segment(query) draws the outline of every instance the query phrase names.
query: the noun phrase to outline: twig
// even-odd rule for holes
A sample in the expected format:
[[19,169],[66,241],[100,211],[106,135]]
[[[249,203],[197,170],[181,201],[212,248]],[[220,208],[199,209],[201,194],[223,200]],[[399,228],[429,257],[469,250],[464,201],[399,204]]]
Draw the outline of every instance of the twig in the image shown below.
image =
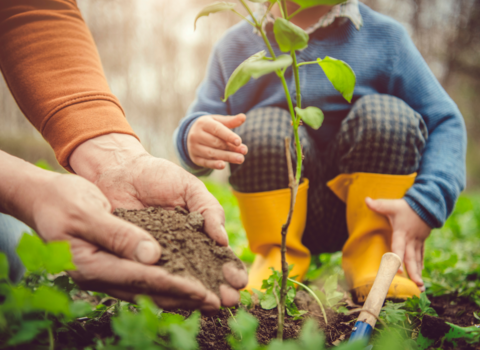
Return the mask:
[[279,315],[277,337],[279,339],[283,339],[283,334],[285,311],[285,304],[287,289],[286,291],[288,275],[288,264],[286,260],[286,238],[289,225],[290,225],[294,209],[298,185],[295,180],[294,176],[290,151],[290,137],[285,137],[285,151],[288,170],[289,185],[291,193],[290,207],[286,223],[282,227],[281,236],[282,234],[281,251],[282,275],[282,282],[280,290]]

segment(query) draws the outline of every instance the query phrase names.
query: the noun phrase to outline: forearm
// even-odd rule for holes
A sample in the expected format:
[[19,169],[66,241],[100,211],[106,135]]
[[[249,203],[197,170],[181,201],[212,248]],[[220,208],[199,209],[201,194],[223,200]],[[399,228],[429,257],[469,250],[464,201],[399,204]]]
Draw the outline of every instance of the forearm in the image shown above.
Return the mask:
[[135,135],[126,120],[119,102],[109,89],[93,39],[74,1],[62,0],[12,0],[3,2],[0,6],[0,68],[11,92],[23,113],[40,132],[53,148],[60,164],[70,171],[68,160],[74,149],[88,139],[114,132]]
[[443,123],[437,126],[430,135],[422,159],[417,178],[413,187],[407,192],[405,199],[420,217],[431,227],[437,228],[442,226],[452,211],[458,197],[465,186],[465,174],[466,134],[462,116],[458,114],[445,119]]
[[33,210],[39,191],[42,191],[49,182],[55,180],[60,174],[53,173],[39,168],[18,158],[12,156],[0,150],[0,164],[3,164],[0,168],[0,211],[6,214],[13,216],[22,221],[31,227],[35,226],[33,220]]

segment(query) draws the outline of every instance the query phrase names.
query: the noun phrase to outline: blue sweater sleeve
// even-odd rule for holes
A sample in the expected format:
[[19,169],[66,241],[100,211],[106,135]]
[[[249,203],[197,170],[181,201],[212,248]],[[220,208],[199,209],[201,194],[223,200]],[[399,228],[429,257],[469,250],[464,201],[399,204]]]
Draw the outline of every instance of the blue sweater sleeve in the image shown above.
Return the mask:
[[397,48],[397,56],[393,68],[389,88],[389,94],[399,97],[422,116],[426,124],[429,134],[416,180],[414,186],[407,192],[405,199],[415,212],[431,227],[437,228],[442,226],[453,209],[460,192],[464,189],[466,180],[465,158],[466,152],[466,131],[463,118],[456,105],[439,83],[406,32],[402,27],[400,42]]
[[177,155],[179,157],[181,165],[188,171],[197,176],[203,176],[208,175],[214,170],[201,167],[193,163],[189,155],[187,145],[187,137],[191,127],[196,120],[202,116],[215,114],[220,115],[229,115],[228,101],[224,103],[221,99],[224,95],[224,90],[228,79],[225,75],[220,61],[218,55],[218,47],[221,45],[222,39],[215,47],[210,58],[206,76],[197,91],[196,99],[192,104],[187,112],[186,116],[181,121],[179,126],[175,131],[173,138]]

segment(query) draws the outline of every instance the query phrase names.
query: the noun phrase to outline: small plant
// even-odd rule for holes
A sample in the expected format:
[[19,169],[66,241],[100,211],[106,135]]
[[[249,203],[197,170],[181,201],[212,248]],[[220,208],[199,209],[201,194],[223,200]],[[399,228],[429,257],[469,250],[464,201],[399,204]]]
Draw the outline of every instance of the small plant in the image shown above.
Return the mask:
[[[346,0],[291,0],[299,5],[299,9],[290,15],[287,11],[286,0],[248,0],[254,3],[258,3],[268,5],[264,16],[260,19],[256,18],[246,0],[239,0],[250,16],[247,18],[235,10],[235,3],[227,2],[217,2],[209,5],[202,9],[195,19],[195,28],[198,18],[222,11],[230,11],[236,14],[253,26],[263,38],[269,57],[264,49],[248,58],[235,69],[226,85],[223,100],[224,102],[234,94],[252,78],[258,78],[266,74],[275,73],[283,87],[291,116],[296,152],[297,162],[295,176],[293,172],[290,151],[290,139],[286,138],[285,143],[291,198],[289,213],[281,232],[282,237],[281,256],[283,277],[280,284],[278,310],[279,314],[277,339],[283,339],[283,331],[285,311],[287,296],[288,265],[285,258],[286,250],[286,235],[293,213],[297,191],[301,180],[301,174],[303,155],[299,137],[298,128],[304,123],[315,129],[320,128],[324,119],[324,115],[321,109],[313,106],[302,106],[302,99],[299,72],[302,66],[314,64],[322,68],[327,78],[349,103],[352,98],[356,80],[354,72],[347,63],[327,56],[313,61],[297,63],[296,51],[308,48],[309,35],[301,28],[289,21],[300,12],[317,5],[332,5],[344,2]],[[276,3],[279,7],[282,16],[276,19],[274,25],[274,35],[280,50],[285,53],[277,56],[263,28],[263,24],[267,14]],[[296,106],[293,104],[285,77],[285,73],[290,67],[293,71],[296,90]]]

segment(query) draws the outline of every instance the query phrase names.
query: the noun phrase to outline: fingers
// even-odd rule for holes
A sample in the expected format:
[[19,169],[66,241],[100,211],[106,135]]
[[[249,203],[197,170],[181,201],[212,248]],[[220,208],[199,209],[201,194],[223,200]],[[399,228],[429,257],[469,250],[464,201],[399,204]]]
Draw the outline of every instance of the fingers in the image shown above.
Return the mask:
[[213,239],[223,246],[228,246],[228,236],[224,226],[225,220],[224,210],[217,200],[207,189],[204,184],[195,177],[191,176],[191,182],[189,186],[189,190],[186,194],[185,198],[187,207],[191,211],[197,211],[201,213],[205,219],[204,226],[205,232]]
[[230,163],[237,164],[242,164],[245,159],[244,155],[239,153],[226,151],[219,149],[212,148],[208,146],[200,145],[202,144],[197,144],[192,150],[189,156],[193,159],[202,160],[222,160]]
[[159,266],[146,266],[136,262],[120,258],[107,252],[100,250],[87,242],[79,242],[77,238],[76,242],[72,242],[72,252],[77,270],[69,272],[75,280],[82,288],[97,290],[117,289],[136,294],[141,294],[165,296],[196,301],[204,302],[207,296],[207,290],[199,281],[183,278],[169,273]]
[[239,270],[234,262],[230,262],[225,264],[224,264],[222,269],[224,276],[226,280],[233,288],[238,289],[242,289],[247,285],[248,281],[248,276],[247,272],[245,268]]
[[218,149],[238,153],[245,155],[248,153],[248,149],[246,145],[242,144],[240,146],[236,146],[230,143],[228,143],[213,135],[209,133],[205,132],[201,132],[196,136],[191,139],[200,144],[211,148]]
[[231,129],[241,126],[246,120],[246,116],[242,113],[235,116],[226,116],[212,115],[212,119],[213,119],[221,123],[228,128]]
[[213,116],[210,118],[206,118],[203,120],[199,121],[199,127],[204,131],[224,141],[224,142],[233,144],[235,146],[240,146],[242,142],[241,138],[228,127],[230,126],[235,127],[242,124],[244,120],[239,123],[239,118],[235,117]]
[[424,289],[424,285],[423,281],[421,277],[421,270],[419,270],[419,261],[416,259],[421,256],[417,256],[417,252],[414,241],[412,243],[407,245],[406,249],[405,258],[405,263],[407,271],[411,280],[416,283],[418,287]]
[[[205,300],[201,301],[163,296],[150,295],[150,297],[160,308],[168,310],[178,309],[191,310],[200,309],[204,315],[212,316],[218,312],[220,305],[220,301],[216,295],[209,291],[206,296]],[[139,294],[129,292],[119,289],[107,289],[101,291],[110,295],[123,300],[133,302]]]
[[366,204],[369,209],[382,215],[388,216],[389,215],[394,214],[397,210],[398,205],[396,201],[395,200],[381,199],[377,199],[375,200],[371,198],[367,197],[365,200]]
[[105,212],[98,215],[89,217],[89,223],[82,232],[82,237],[90,242],[100,246],[121,257],[139,262],[145,264],[153,264],[159,260],[161,253],[161,248],[157,241],[152,236],[142,229],[132,224]]
[[240,296],[239,291],[229,286],[223,284],[219,287],[221,298],[222,305],[226,307],[231,307],[237,305],[239,302]]
[[[392,238],[392,252],[399,256],[403,263],[405,261],[406,241],[406,233],[402,231],[393,231]],[[401,265],[399,271],[399,272],[403,272],[403,265]]]

